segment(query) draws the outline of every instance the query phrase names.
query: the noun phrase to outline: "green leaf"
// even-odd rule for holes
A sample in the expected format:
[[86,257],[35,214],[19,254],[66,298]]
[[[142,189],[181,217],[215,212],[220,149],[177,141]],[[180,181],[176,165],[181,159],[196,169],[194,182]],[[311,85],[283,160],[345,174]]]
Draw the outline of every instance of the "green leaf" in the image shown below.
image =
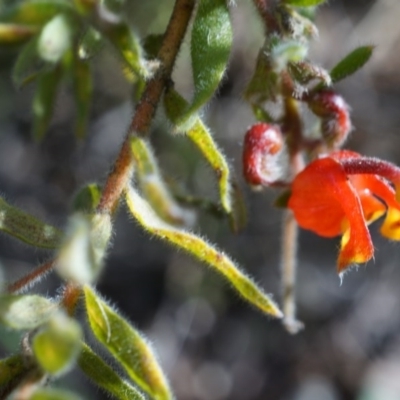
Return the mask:
[[142,78],[146,79],[150,77],[150,73],[147,68],[143,55],[143,51],[139,39],[132,30],[126,23],[120,23],[111,27],[104,32],[104,33],[108,38],[122,58],[128,67],[130,71],[125,71],[128,79],[135,82],[138,78]]
[[194,234],[167,224],[163,221],[159,219],[153,210],[145,200],[132,188],[128,188],[126,194],[126,201],[129,209],[135,219],[139,222],[141,226],[151,234],[164,240],[191,254],[199,260],[204,262],[209,265],[231,283],[234,288],[243,298],[262,311],[267,314],[280,318],[282,317],[282,313],[273,301],[243,272],[239,268],[228,256],[208,243],[200,237]]
[[0,45],[11,44],[17,44],[25,41],[30,38],[37,33],[38,29],[34,27],[20,24],[6,23],[0,23]]
[[[204,124],[200,118],[196,116],[193,121],[193,125],[186,132],[187,135],[200,151],[216,174],[219,184],[220,200],[223,208],[227,214],[232,214],[231,184],[230,180],[231,176],[229,166],[227,161],[215,142],[209,130]],[[181,95],[171,88],[166,93],[164,97],[164,103],[167,116],[175,124],[186,108],[188,104]]]
[[170,193],[162,177],[149,142],[141,138],[135,136],[131,138],[131,148],[136,167],[136,172],[140,186],[145,196],[160,217],[164,220],[174,225],[191,225],[194,218],[193,214],[188,210],[183,208],[178,204]]
[[327,0],[283,0],[284,3],[289,4],[293,6],[301,7],[305,7],[316,6],[324,3]]
[[90,110],[93,88],[92,76],[90,66],[88,62],[75,57],[72,69],[73,84],[77,115],[76,117],[75,132],[76,137],[80,139],[84,138],[86,136]]
[[5,295],[0,297],[0,322],[14,329],[26,330],[27,329],[33,329],[48,321],[58,308],[58,304],[47,298],[37,295]]
[[27,371],[29,367],[27,365],[23,355],[17,354],[4,359],[0,359],[0,396],[1,394],[1,388],[7,385],[11,382],[16,378],[23,375]]
[[25,242],[33,246],[38,247],[53,249],[59,246],[63,233],[54,227],[45,223],[30,215],[8,204],[4,199],[0,197],[0,230]]
[[75,197],[73,201],[73,210],[82,212],[87,213],[93,213],[96,209],[101,197],[101,186],[95,183],[92,183],[85,186],[79,190]]
[[73,281],[78,284],[82,284],[92,282],[97,278],[103,267],[103,260],[112,232],[111,219],[109,214],[99,214],[87,215],[80,213],[76,213],[70,217],[67,230],[63,244],[62,244],[57,258],[56,269],[64,279]]
[[185,125],[193,114],[198,110],[211,98],[218,87],[222,79],[226,69],[231,49],[233,37],[227,2],[226,0],[200,0],[192,31],[191,42],[191,53],[192,67],[195,90],[194,97],[189,107],[180,119],[178,125]]
[[279,74],[275,70],[273,61],[271,57],[271,50],[270,46],[266,45],[259,52],[254,73],[245,91],[245,96],[248,101],[254,105],[257,105],[257,109],[262,107],[260,105],[266,101],[270,100],[274,101],[276,98],[276,94],[279,93],[280,78]]
[[36,390],[33,395],[28,399],[30,400],[81,400],[82,398],[76,394],[69,391],[51,388],[41,388],[37,390]]
[[143,390],[156,400],[164,400],[173,399],[168,383],[158,363],[150,344],[124,319],[114,310],[105,303],[89,286],[85,285],[84,290],[87,315],[89,320],[90,326],[95,336],[110,352],[113,356],[124,368],[132,380]]
[[82,334],[80,326],[77,322],[61,313],[57,313],[51,318],[34,337],[32,341],[32,347],[35,358],[44,371],[52,375],[59,376],[69,371],[73,366],[79,354],[81,347],[81,340]]
[[20,24],[37,25],[42,25],[57,14],[65,12],[73,12],[74,10],[72,2],[65,0],[26,0],[24,1],[15,1],[13,5],[5,7],[1,9],[0,18],[0,22],[11,22]]
[[48,64],[40,57],[38,53],[37,48],[38,41],[36,37],[25,44],[19,53],[18,57],[14,65],[12,73],[12,78],[15,85],[19,88],[32,80],[41,72],[49,68]]
[[108,365],[96,354],[93,351],[90,347],[85,344],[84,343],[81,352],[78,358],[78,365],[87,376],[97,385],[101,388],[106,391],[119,400],[146,400],[144,396],[139,391],[124,380]]
[[374,46],[363,46],[358,48],[357,48],[350,53],[343,59],[331,70],[330,75],[333,83],[342,80],[348,76],[353,74],[366,64],[365,63],[370,59],[374,49]]
[[47,71],[41,73],[38,81],[33,103],[34,122],[33,127],[33,133],[36,140],[42,140],[48,128],[52,115],[56,98],[57,88],[62,75],[60,66],[56,66],[54,69]]

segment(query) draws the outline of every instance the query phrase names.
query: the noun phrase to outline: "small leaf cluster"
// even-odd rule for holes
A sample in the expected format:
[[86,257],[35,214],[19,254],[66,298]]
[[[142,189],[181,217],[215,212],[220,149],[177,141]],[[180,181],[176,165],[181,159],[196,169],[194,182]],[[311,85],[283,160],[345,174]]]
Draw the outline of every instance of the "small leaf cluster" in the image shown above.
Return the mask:
[[368,61],[372,54],[373,46],[361,46],[350,53],[329,71],[325,69],[308,58],[309,41],[319,33],[313,22],[314,6],[324,3],[324,1],[289,1],[279,2],[268,11],[268,18],[266,22],[268,31],[263,45],[259,52],[254,72],[245,91],[245,97],[251,105],[256,119],[260,121],[280,124],[284,124],[285,114],[283,108],[279,115],[270,104],[280,104],[285,103],[285,99],[293,99],[300,102],[308,103],[314,94],[355,73]]
[[37,81],[33,103],[33,134],[36,139],[42,139],[47,131],[52,115],[58,88],[64,80],[71,86],[76,106],[76,121],[74,130],[77,137],[82,139],[86,134],[93,91],[93,81],[91,60],[105,46],[112,47],[118,55],[131,81],[145,80],[152,74],[151,69],[144,59],[136,35],[124,18],[123,9],[114,5],[118,2],[109,1],[101,2],[82,0],[74,2],[67,0],[26,0],[3,5],[0,11],[0,44],[18,50],[18,54],[13,71],[13,80],[18,88],[33,81]]

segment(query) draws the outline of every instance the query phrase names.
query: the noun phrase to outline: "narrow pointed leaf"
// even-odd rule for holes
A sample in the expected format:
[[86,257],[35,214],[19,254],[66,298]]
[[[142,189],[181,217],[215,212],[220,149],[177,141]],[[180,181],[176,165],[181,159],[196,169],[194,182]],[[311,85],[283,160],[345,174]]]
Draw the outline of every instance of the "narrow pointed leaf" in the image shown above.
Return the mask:
[[128,188],[126,195],[127,205],[133,216],[146,231],[186,251],[199,260],[204,262],[209,265],[231,283],[235,290],[247,301],[265,313],[281,319],[282,313],[273,301],[224,253],[208,243],[200,237],[184,230],[175,228],[160,220],[148,204],[133,188]]
[[120,23],[111,27],[105,34],[118,52],[130,70],[127,76],[128,80],[135,81],[139,78],[149,78],[149,72],[147,69],[143,55],[143,52],[138,38],[128,25],[124,23]]
[[91,104],[93,88],[92,76],[89,63],[76,57],[74,63],[72,70],[74,94],[76,106],[76,113],[75,134],[77,138],[81,139],[86,136]]
[[70,370],[73,366],[79,354],[81,347],[81,338],[82,334],[81,329],[77,322],[60,313],[54,315],[34,337],[32,341],[32,347],[33,353],[38,363],[44,371],[54,376],[59,376]]
[[[193,125],[187,130],[186,134],[197,147],[206,159],[216,175],[218,180],[221,205],[227,214],[231,214],[232,210],[231,188],[230,177],[230,170],[227,161],[215,142],[209,130],[204,124],[199,117],[195,116]],[[165,108],[168,118],[175,124],[186,108],[188,104],[182,96],[171,88],[165,95],[164,100]]]
[[316,6],[322,4],[328,0],[284,0],[282,1],[286,4],[289,4],[293,6],[304,7]]
[[78,358],[78,364],[82,371],[86,374],[88,378],[101,388],[119,400],[146,400],[144,396],[134,387],[124,380],[89,347],[84,343],[81,352]]
[[162,400],[173,399],[168,383],[158,363],[150,344],[123,318],[97,295],[87,284],[84,288],[85,296],[86,309],[91,329],[96,337],[110,352],[113,356],[124,368],[132,380],[143,390],[156,400]]
[[61,78],[61,69],[59,65],[53,69],[42,73],[39,78],[33,102],[33,111],[34,115],[33,134],[35,139],[40,140],[44,137],[49,125],[52,116],[57,92],[57,88]]
[[163,179],[149,143],[144,139],[137,137],[131,137],[131,148],[134,159],[136,163],[136,172],[140,186],[145,196],[160,217],[164,220],[174,225],[191,225],[194,218],[193,214],[188,210],[181,207],[175,200],[170,193]]
[[5,295],[0,297],[0,322],[14,329],[19,329],[23,330],[28,329],[33,329],[49,320],[58,308],[58,304],[47,298],[37,295]]
[[28,399],[31,400],[80,400],[83,398],[72,392],[58,389],[50,388],[42,388],[37,390],[36,390],[33,395]]
[[224,75],[228,62],[231,49],[233,36],[228,7],[226,0],[201,0],[196,15],[193,26],[191,40],[191,53],[192,67],[195,90],[194,97],[189,107],[181,118],[178,125],[185,125],[193,114],[207,102],[213,95],[217,89]]
[[85,186],[81,189],[79,191],[76,195],[73,201],[73,210],[82,212],[87,213],[94,213],[100,200],[101,194],[101,189],[99,185],[95,183],[92,183]]
[[273,61],[270,56],[271,49],[268,46],[260,50],[258,56],[254,73],[245,91],[245,95],[246,99],[259,108],[261,104],[268,100],[275,100],[276,96],[276,93],[279,93],[280,76],[274,69]]
[[20,87],[37,77],[39,73],[45,70],[48,66],[46,62],[40,57],[37,50],[37,46],[38,42],[37,38],[33,38],[27,43],[23,46],[20,52],[14,65],[12,73],[12,77],[14,84],[18,87]]
[[61,231],[52,226],[47,224],[32,216],[8,204],[5,200],[0,197],[0,230],[23,241],[28,244],[37,247],[53,249],[59,246],[63,235]]
[[350,53],[343,59],[331,70],[330,75],[333,83],[339,81],[356,72],[365,65],[372,55],[375,46],[363,46],[354,50]]

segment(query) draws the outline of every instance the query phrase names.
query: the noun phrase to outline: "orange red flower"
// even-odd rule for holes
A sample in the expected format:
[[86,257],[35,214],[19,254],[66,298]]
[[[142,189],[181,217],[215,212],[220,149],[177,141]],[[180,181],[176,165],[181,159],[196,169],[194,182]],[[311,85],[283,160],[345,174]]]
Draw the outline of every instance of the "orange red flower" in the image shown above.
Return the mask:
[[393,240],[400,240],[400,203],[390,182],[400,189],[400,169],[391,163],[374,158],[363,157],[357,153],[345,150],[339,150],[317,159],[308,164],[305,169],[296,176],[292,183],[292,190],[288,205],[293,212],[300,227],[310,230],[323,237],[334,237],[342,234],[341,247],[338,259],[338,273],[342,272],[352,264],[365,263],[373,257],[374,250],[369,231],[367,225],[387,213],[381,229],[381,234]]

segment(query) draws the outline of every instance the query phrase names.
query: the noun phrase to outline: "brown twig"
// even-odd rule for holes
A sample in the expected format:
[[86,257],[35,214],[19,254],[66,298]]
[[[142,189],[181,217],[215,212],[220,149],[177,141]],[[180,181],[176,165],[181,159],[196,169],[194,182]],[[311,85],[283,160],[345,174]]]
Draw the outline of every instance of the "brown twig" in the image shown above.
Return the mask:
[[29,273],[18,280],[12,283],[7,286],[7,292],[12,293],[20,292],[27,288],[28,288],[36,282],[40,280],[48,273],[53,269],[56,260],[51,260],[36,268],[35,270]]
[[131,176],[133,159],[130,147],[130,137],[134,135],[145,136],[148,134],[150,126],[165,86],[169,80],[176,58],[189,23],[195,4],[195,0],[176,0],[174,8],[159,51],[157,57],[160,64],[159,68],[153,78],[148,81],[140,101],[137,106],[125,140],[111,172],[105,184],[97,210],[98,212],[109,213],[114,209],[119,199]]

